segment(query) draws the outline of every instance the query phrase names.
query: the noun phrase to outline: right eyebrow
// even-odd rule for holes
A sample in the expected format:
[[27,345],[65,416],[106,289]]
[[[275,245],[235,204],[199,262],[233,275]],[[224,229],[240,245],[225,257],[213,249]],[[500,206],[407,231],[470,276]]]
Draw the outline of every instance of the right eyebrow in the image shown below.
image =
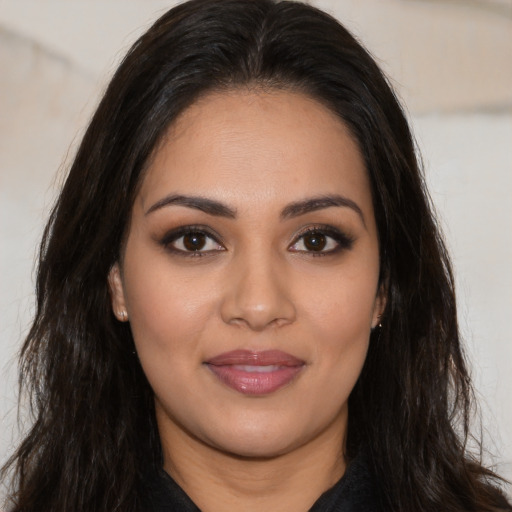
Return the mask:
[[236,210],[235,210],[220,202],[202,197],[198,196],[190,196],[173,194],[165,197],[159,200],[150,207],[144,214],[147,215],[162,208],[172,205],[178,205],[202,211],[210,215],[224,217],[232,219],[236,217]]

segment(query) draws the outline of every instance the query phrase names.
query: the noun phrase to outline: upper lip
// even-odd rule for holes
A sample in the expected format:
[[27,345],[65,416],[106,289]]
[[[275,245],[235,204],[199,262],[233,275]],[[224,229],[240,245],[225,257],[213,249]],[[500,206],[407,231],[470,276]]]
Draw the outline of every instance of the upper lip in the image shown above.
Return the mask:
[[305,364],[304,361],[283,351],[277,350],[251,351],[253,350],[234,350],[228,352],[222,353],[206,361],[206,364],[221,366],[226,365],[240,365],[263,366],[275,365],[276,366],[300,366]]

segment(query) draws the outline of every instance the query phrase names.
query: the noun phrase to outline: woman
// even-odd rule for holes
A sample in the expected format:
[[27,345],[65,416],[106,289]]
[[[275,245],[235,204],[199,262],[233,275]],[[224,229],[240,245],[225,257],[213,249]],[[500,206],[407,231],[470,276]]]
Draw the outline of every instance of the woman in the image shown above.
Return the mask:
[[500,479],[466,451],[471,389],[458,337],[453,281],[449,261],[432,214],[407,124],[397,100],[372,58],[337,21],[305,4],[266,0],[193,0],[169,11],[133,46],[119,68],[93,118],[44,233],[39,262],[36,318],[22,351],[22,377],[32,396],[37,421],[10,462],[16,476],[10,511],[313,510],[484,511],[512,509],[496,485]]

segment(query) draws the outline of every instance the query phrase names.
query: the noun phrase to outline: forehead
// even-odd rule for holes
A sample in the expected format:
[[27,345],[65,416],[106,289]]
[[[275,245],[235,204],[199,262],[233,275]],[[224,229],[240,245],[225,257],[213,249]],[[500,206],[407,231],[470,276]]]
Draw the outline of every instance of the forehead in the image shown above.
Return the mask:
[[153,156],[140,190],[139,201],[145,209],[164,195],[171,193],[202,195],[249,208],[252,201],[283,202],[300,199],[304,196],[340,193],[371,208],[371,196],[367,174],[358,146],[343,122],[325,106],[303,94],[287,91],[232,91],[209,94],[184,111],[170,128]]

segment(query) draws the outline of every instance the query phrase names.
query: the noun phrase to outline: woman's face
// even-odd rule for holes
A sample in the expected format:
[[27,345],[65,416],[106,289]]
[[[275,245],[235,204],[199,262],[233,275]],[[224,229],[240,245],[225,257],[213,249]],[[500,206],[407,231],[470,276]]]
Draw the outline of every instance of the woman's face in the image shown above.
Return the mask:
[[291,452],[325,436],[341,445],[346,427],[348,397],[359,375],[367,352],[370,330],[376,323],[385,303],[378,291],[379,257],[377,234],[368,178],[359,149],[342,122],[322,105],[304,95],[288,92],[250,92],[212,93],[182,113],[153,157],[133,207],[130,227],[121,262],[110,273],[114,312],[127,311],[139,359],[155,394],[157,418],[162,442],[178,437],[235,455],[266,457]]

